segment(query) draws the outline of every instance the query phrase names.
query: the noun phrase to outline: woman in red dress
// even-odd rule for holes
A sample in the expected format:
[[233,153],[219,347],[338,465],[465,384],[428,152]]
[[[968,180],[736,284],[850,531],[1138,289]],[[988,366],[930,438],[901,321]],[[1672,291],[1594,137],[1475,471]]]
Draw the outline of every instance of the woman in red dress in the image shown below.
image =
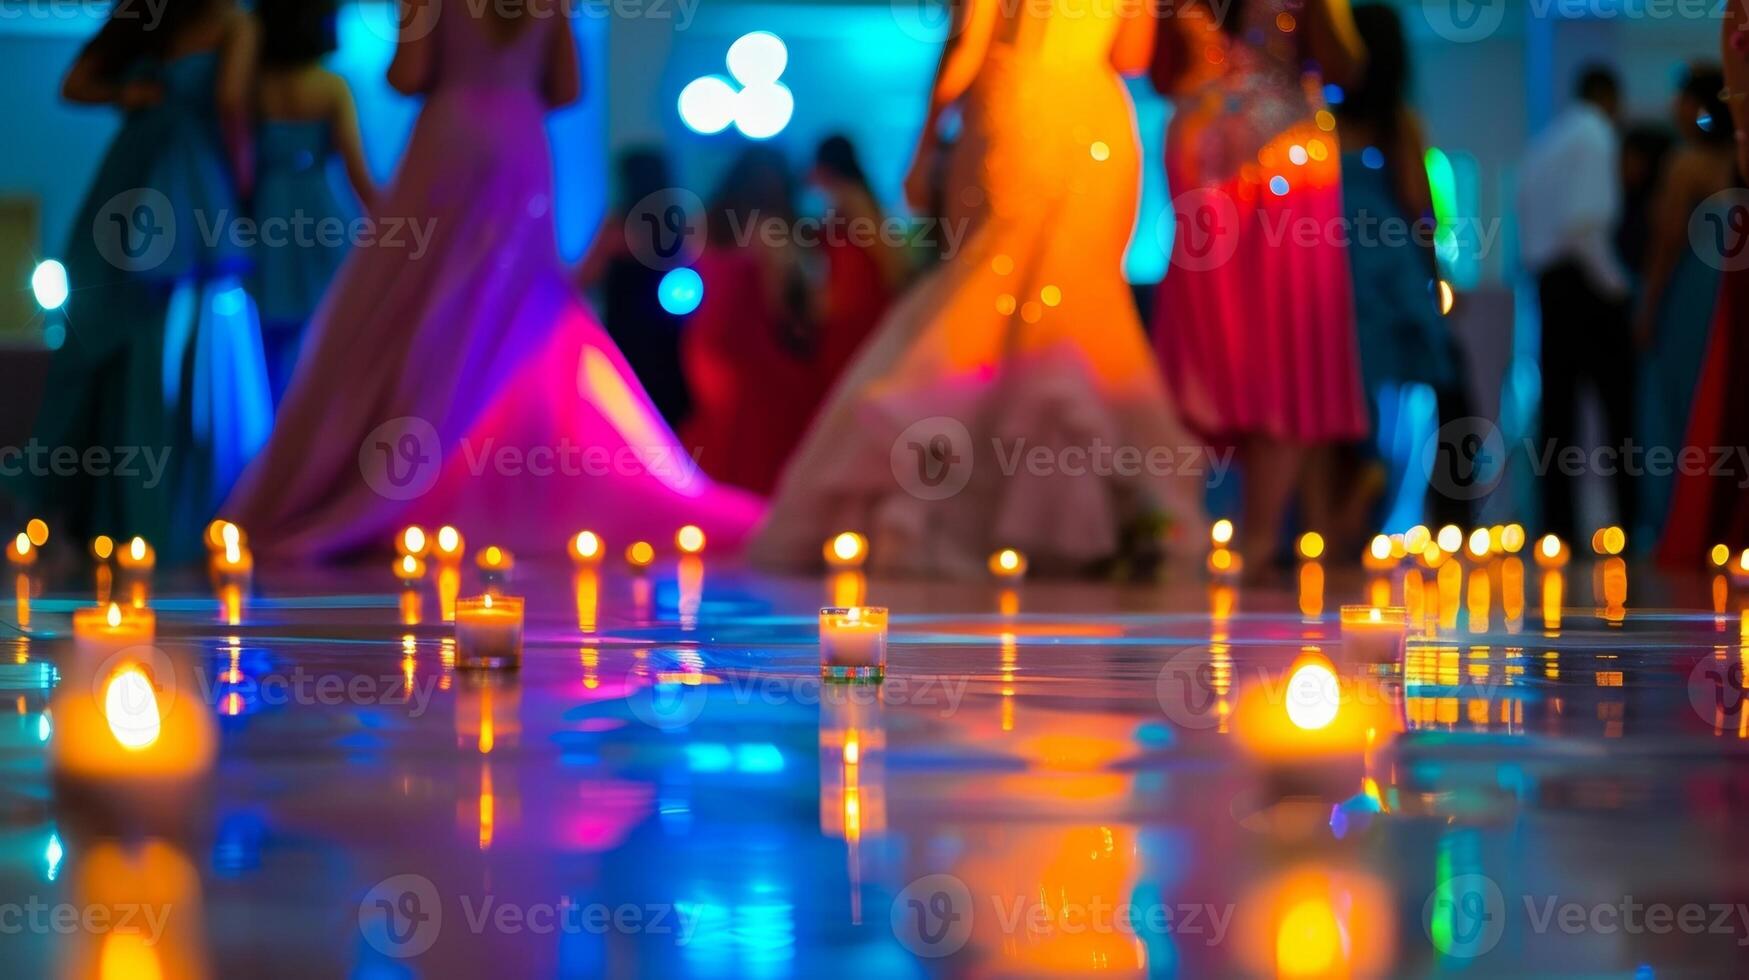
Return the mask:
[[[1684,446],[1701,448],[1708,456],[1704,472],[1683,472],[1678,478],[1660,554],[1661,561],[1679,565],[1695,563],[1713,544],[1725,543],[1736,553],[1749,545],[1749,493],[1742,485],[1749,475],[1730,464],[1721,475],[1712,472],[1712,447],[1749,447],[1749,387],[1742,380],[1749,372],[1749,199],[1740,192],[1724,213],[1718,230],[1717,255],[1711,257],[1724,271],[1703,371]],[[1727,4],[1722,25],[1722,57],[1735,136],[1739,184],[1749,172],[1749,13],[1741,4]]]

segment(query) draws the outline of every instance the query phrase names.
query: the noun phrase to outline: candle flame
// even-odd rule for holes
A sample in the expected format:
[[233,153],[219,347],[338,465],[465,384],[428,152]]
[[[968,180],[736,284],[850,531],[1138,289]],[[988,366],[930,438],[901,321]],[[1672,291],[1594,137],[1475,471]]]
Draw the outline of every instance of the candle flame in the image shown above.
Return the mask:
[[502,562],[503,556],[501,549],[496,546],[489,546],[486,550],[486,563],[489,565],[497,565]]
[[682,527],[677,531],[675,540],[677,548],[684,554],[697,554],[704,549],[706,541],[705,535],[701,528],[690,524]]
[[142,537],[136,536],[130,541],[129,550],[130,555],[134,561],[143,561],[146,555],[147,544]]
[[592,531],[585,530],[578,533],[574,540],[574,550],[577,556],[582,559],[592,559],[598,556],[602,546],[601,539]]
[[119,605],[114,602],[110,602],[106,615],[106,620],[109,627],[114,628],[119,627],[121,620],[121,613]]
[[851,531],[840,532],[834,539],[832,547],[834,555],[839,559],[845,561],[852,561],[861,555],[863,548],[861,535]]
[[93,539],[92,550],[95,557],[101,561],[109,560],[114,551],[114,541],[108,535],[99,535]]
[[106,687],[104,702],[105,716],[112,733],[125,750],[136,751],[149,747],[158,740],[162,724],[155,690],[150,679],[138,665],[129,664],[118,669],[111,677]]
[[483,604],[484,608],[492,608],[493,604],[491,595],[489,592],[484,595],[484,600]]
[[1226,546],[1231,542],[1234,534],[1234,526],[1231,520],[1223,518],[1215,522],[1211,529],[1211,542],[1216,546]]
[[424,531],[421,527],[414,525],[406,527],[402,534],[402,541],[404,549],[410,553],[417,554],[424,551],[426,547],[426,536]]
[[14,547],[18,555],[22,557],[28,554],[32,547],[32,543],[27,532],[19,532],[15,538]]
[[446,525],[439,528],[437,535],[437,545],[439,550],[446,554],[454,554],[460,549],[461,539],[459,531],[452,526]]
[[1541,540],[1539,546],[1541,553],[1548,558],[1553,558],[1559,556],[1561,549],[1561,542],[1554,534],[1547,534]]
[[1374,623],[1378,623],[1382,622],[1382,613],[1380,609],[1376,607],[1369,610],[1369,619]]
[[1393,547],[1391,538],[1384,534],[1378,534],[1372,540],[1370,546],[1370,552],[1373,558],[1381,561],[1388,560],[1391,556]]

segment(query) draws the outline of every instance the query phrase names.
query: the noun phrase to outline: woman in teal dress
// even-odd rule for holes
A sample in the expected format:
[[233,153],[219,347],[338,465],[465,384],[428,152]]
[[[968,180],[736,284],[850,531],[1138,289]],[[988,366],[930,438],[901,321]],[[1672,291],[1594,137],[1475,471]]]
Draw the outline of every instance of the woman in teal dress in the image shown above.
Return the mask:
[[[255,253],[254,291],[259,308],[273,402],[277,406],[290,381],[306,328],[346,254],[361,202],[368,211],[375,192],[365,161],[355,102],[345,80],[321,66],[321,59],[336,49],[335,17],[338,0],[261,0],[256,11],[262,27],[261,73],[256,86],[257,126],[257,165],[253,213],[264,233]],[[332,164],[342,162],[353,191],[336,192]]]
[[248,263],[237,232],[239,173],[249,153],[241,119],[257,41],[253,23],[228,0],[170,0],[154,21],[136,17],[125,4],[81,53],[62,85],[69,102],[119,107],[122,123],[78,212],[63,258],[70,280],[66,341],[54,354],[33,439],[50,452],[77,455],[76,465],[39,468],[31,473],[27,495],[78,539],[98,533],[147,536],[169,558],[199,548],[199,530],[264,438],[270,419],[257,320],[240,278]]
[[[1636,338],[1641,348],[1636,441],[1649,450],[1662,446],[1672,458],[1683,449],[1694,393],[1698,385],[1720,281],[1717,255],[1704,255],[1690,245],[1690,227],[1708,227],[1704,222],[1722,223],[1732,201],[1714,196],[1734,185],[1734,148],[1728,108],[1720,95],[1725,86],[1723,71],[1715,64],[1690,65],[1672,107],[1679,140],[1654,189],[1645,267],[1636,316]],[[1672,467],[1648,467],[1641,481],[1632,539],[1653,541],[1662,533],[1675,479]]]
[[[1407,401],[1388,396],[1418,383],[1443,393],[1458,388],[1460,361],[1438,307],[1438,265],[1431,243],[1435,225],[1419,120],[1406,103],[1410,70],[1399,16],[1390,8],[1372,3],[1354,8],[1355,22],[1369,56],[1363,79],[1335,107],[1342,154],[1342,193],[1349,238],[1349,263],[1353,285],[1363,384],[1377,444],[1365,454],[1380,457],[1388,465],[1385,520],[1411,512],[1421,521],[1426,474],[1408,463],[1411,454],[1391,452],[1387,445],[1396,427],[1381,424],[1382,409]],[[1411,452],[1419,450],[1419,440],[1412,440]]]

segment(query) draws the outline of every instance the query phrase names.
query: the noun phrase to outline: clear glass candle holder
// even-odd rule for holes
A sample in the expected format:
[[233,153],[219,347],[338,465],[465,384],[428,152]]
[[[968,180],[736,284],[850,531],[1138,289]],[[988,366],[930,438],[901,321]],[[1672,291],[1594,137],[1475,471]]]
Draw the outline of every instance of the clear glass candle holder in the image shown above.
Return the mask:
[[887,661],[888,611],[885,607],[848,606],[822,608],[819,614],[821,674],[823,680],[850,683],[878,683],[883,680]]

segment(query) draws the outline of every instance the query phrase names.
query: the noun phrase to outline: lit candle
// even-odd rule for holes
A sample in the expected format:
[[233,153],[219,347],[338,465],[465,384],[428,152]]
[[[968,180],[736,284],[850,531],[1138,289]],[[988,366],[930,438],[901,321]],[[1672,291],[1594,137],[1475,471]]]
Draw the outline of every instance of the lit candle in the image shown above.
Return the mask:
[[862,567],[866,559],[868,547],[867,539],[860,533],[853,531],[844,531],[836,535],[825,544],[823,552],[827,566],[834,569],[854,569]]
[[235,524],[225,523],[221,530],[222,548],[212,556],[212,566],[214,573],[221,576],[234,577],[248,576],[253,568],[252,554],[242,546],[242,535],[240,530]]
[[695,525],[685,525],[676,532],[675,543],[679,552],[684,555],[695,555],[703,552],[706,542],[704,531]]
[[1362,557],[1362,564],[1367,570],[1384,571],[1394,568],[1397,563],[1397,557],[1393,553],[1393,542],[1390,536],[1378,533],[1371,541],[1368,550]]
[[483,549],[476,555],[476,565],[481,572],[489,576],[501,576],[506,574],[514,567],[514,557],[510,552],[494,545]]
[[100,563],[108,563],[115,551],[115,542],[107,535],[98,535],[92,541],[90,549],[93,559]]
[[39,550],[46,545],[49,537],[49,528],[46,522],[39,518],[32,518],[27,522],[26,531],[27,538]]
[[574,562],[579,566],[590,567],[599,564],[604,554],[604,543],[598,535],[587,529],[576,534],[569,543],[569,552]]
[[1465,539],[1462,529],[1455,525],[1448,524],[1440,528],[1433,540],[1443,552],[1449,555],[1457,554],[1463,548]]
[[455,610],[456,663],[459,668],[517,668],[521,663],[524,622],[524,600],[520,597],[487,595],[458,599]]
[[1325,543],[1322,535],[1317,532],[1313,531],[1302,534],[1297,541],[1297,552],[1303,560],[1314,561],[1321,558],[1325,549]]
[[1003,548],[993,553],[988,560],[988,568],[992,575],[999,579],[1008,580],[1017,580],[1025,576],[1028,564],[1024,554],[1013,548]]
[[437,531],[431,553],[433,558],[441,563],[452,564],[461,562],[465,550],[465,539],[454,526],[444,525]]
[[1524,528],[1518,524],[1514,523],[1503,526],[1500,537],[1500,547],[1507,555],[1515,555],[1521,552],[1526,542],[1526,536]]
[[883,607],[822,607],[819,618],[822,679],[831,681],[864,682],[879,682],[883,680],[887,658],[887,636],[888,610]]
[[1713,572],[1726,571],[1732,557],[1729,547],[1721,542],[1712,546],[1708,555],[1708,569]]
[[397,539],[396,546],[398,555],[411,555],[422,558],[426,555],[429,547],[428,536],[422,527],[415,525],[410,525],[403,530]]
[[1565,566],[1568,562],[1570,557],[1569,551],[1563,542],[1556,536],[1552,534],[1545,534],[1538,542],[1535,553],[1535,558],[1538,565],[1545,568],[1557,568]]
[[12,565],[19,568],[26,568],[34,565],[37,559],[37,548],[32,544],[27,532],[19,532],[12,542],[8,544],[6,551],[8,562]]
[[1595,531],[1592,540],[1592,545],[1594,553],[1600,556],[1619,556],[1625,548],[1625,533],[1622,528],[1615,526],[1609,526]]
[[155,635],[155,614],[150,610],[122,606],[112,602],[107,605],[75,609],[73,616],[73,629],[76,640],[83,644],[120,647],[151,643]]
[[1481,561],[1489,557],[1493,550],[1493,538],[1489,529],[1481,528],[1475,528],[1469,536],[1467,543],[1467,551],[1472,561]]
[[1356,663],[1387,664],[1400,662],[1404,653],[1409,617],[1405,607],[1391,607],[1346,605],[1341,608],[1342,648],[1347,660]]
[[125,572],[143,573],[150,572],[155,565],[155,552],[143,538],[136,536],[130,540],[127,546],[117,551],[115,560],[118,567]]
[[1432,541],[1432,533],[1426,526],[1417,524],[1411,527],[1404,533],[1404,545],[1407,553],[1419,556]]
[[1730,566],[1729,572],[1732,583],[1739,587],[1749,587],[1749,549],[1744,549]]
[[207,526],[205,533],[205,542],[209,552],[216,553],[225,550],[229,541],[233,539],[241,546],[246,544],[247,539],[238,525],[223,519],[216,519]]
[[632,569],[640,571],[650,566],[654,559],[654,550],[652,545],[644,541],[635,541],[625,550],[625,560]]
[[1223,518],[1214,522],[1210,532],[1211,546],[1215,549],[1226,549],[1231,545],[1234,535],[1235,528],[1231,520]]
[[395,562],[394,573],[398,580],[404,584],[410,586],[422,580],[426,574],[426,563],[418,557],[411,555],[403,555]]

